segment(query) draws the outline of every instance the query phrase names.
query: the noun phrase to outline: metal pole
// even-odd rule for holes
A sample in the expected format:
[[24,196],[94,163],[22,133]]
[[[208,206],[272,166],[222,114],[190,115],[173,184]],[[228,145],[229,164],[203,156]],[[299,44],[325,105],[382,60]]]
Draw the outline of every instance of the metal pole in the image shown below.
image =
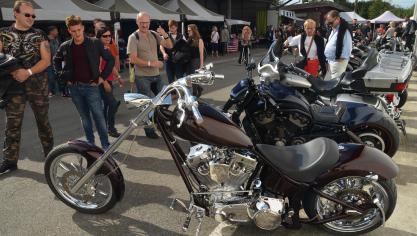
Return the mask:
[[227,17],[225,18],[230,19],[232,18],[231,15],[231,4],[232,6],[231,0],[227,0],[227,7],[226,12],[227,14],[226,15]]

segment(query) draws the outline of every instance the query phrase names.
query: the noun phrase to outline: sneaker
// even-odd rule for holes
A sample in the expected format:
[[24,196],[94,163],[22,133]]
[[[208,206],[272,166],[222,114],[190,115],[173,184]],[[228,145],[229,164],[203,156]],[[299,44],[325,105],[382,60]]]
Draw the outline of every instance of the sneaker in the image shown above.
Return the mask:
[[13,171],[17,169],[17,165],[16,162],[14,162],[7,160],[3,159],[2,163],[0,165],[0,175]]
[[115,128],[114,130],[110,130],[108,131],[108,135],[112,137],[117,138],[121,135]]

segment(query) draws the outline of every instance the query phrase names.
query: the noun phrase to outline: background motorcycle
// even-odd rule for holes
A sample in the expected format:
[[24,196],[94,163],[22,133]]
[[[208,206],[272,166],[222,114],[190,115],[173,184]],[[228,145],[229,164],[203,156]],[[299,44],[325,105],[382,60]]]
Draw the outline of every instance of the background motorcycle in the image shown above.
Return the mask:
[[[223,112],[227,112],[235,104],[236,110],[232,115],[232,119],[236,124],[240,124],[240,115],[244,112],[241,124],[254,143],[265,143],[275,145],[297,145],[318,137],[328,137],[339,143],[348,142],[364,143],[370,146],[378,148],[393,157],[399,146],[399,133],[393,120],[385,113],[365,104],[348,102],[338,102],[332,106],[323,104],[311,103],[299,92],[294,88],[285,84],[302,84],[305,80],[287,76],[283,71],[287,66],[281,63],[271,49],[261,60],[258,67],[258,72],[261,76],[261,84],[256,84],[251,76],[239,82],[232,90],[229,99],[223,107]],[[255,64],[248,66],[248,70],[255,69]]]
[[[188,206],[179,200],[174,200],[188,213],[183,228],[187,229],[193,215],[199,220],[198,233],[204,216],[210,216],[219,221],[226,220],[233,223],[253,223],[260,228],[267,230],[273,230],[282,225],[291,228],[298,228],[304,223],[322,225],[325,229],[335,233],[357,234],[374,230],[383,224],[393,212],[396,204],[396,187],[393,179],[398,173],[398,168],[388,156],[379,150],[362,145],[348,144],[338,145],[330,139],[320,138],[305,144],[291,147],[278,147],[262,144],[255,146],[242,130],[220,112],[206,104],[196,101],[190,94],[191,83],[210,84],[216,78],[222,77],[205,70],[178,80],[165,88],[153,100],[139,94],[129,94],[125,96],[129,104],[137,106],[140,112],[123,134],[105,151],[82,141],[71,141],[56,148],[49,154],[45,164],[45,173],[48,185],[58,198],[70,207],[85,213],[100,213],[111,209],[123,195],[124,185],[123,176],[116,162],[111,158],[111,154],[136,127],[153,121],[161,133],[190,195],[190,202]],[[187,156],[180,145],[180,139],[198,143],[190,148]],[[173,92],[178,96],[171,105],[163,103]],[[299,211],[303,206],[309,218],[299,218]]]

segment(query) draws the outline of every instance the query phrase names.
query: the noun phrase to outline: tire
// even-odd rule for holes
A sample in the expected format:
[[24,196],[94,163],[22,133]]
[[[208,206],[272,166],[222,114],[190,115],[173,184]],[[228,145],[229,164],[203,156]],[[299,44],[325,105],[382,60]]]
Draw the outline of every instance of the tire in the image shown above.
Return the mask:
[[372,123],[367,123],[365,129],[359,128],[352,130],[356,135],[361,138],[361,140],[370,146],[369,144],[372,144],[372,140],[368,139],[371,138],[373,133],[378,140],[378,136],[385,144],[383,150],[376,145],[373,146],[379,149],[391,157],[393,157],[397,151],[399,147],[400,139],[400,134],[397,126],[393,119],[386,114],[384,112],[382,119]]
[[400,100],[399,101],[399,105],[398,103],[397,108],[402,108],[405,104],[407,100],[408,96],[408,92],[409,91],[405,90],[400,94],[398,95]]
[[[388,208],[384,207],[385,215],[385,222],[389,219],[393,212],[395,208],[397,200],[397,191],[394,179],[389,179],[387,180],[378,180],[377,183],[383,188],[387,195],[388,203]],[[305,196],[303,200],[303,206],[306,213],[309,218],[312,219],[318,215],[317,207],[318,195],[312,191],[309,191]],[[373,231],[382,225],[382,219],[380,219],[379,222],[375,222],[375,224],[370,226],[370,227],[365,229],[352,232],[345,232],[336,230],[332,228],[327,224],[320,225],[322,228],[333,235],[357,235],[362,234]]]
[[[60,182],[61,185],[55,184],[52,168],[58,168],[57,164],[60,159],[69,156],[75,156],[86,159],[85,168],[90,166],[95,161],[79,153],[76,149],[66,143],[56,147],[49,153],[44,166],[45,175],[48,185],[54,194],[63,202],[70,207],[78,211],[83,213],[94,214],[98,214],[103,213],[109,210],[114,207],[117,202],[117,197],[115,192],[116,186],[116,182],[106,174],[110,173],[105,167],[101,167],[94,176],[93,180],[97,178],[102,178],[109,184],[110,190],[108,191],[110,195],[105,200],[103,205],[98,207],[92,208],[88,207],[88,203],[84,206],[79,206],[83,204],[78,196],[74,196],[66,191],[64,185]],[[82,176],[81,172],[76,172],[85,166],[81,165],[76,168],[72,165],[66,165],[64,166],[69,170],[65,173],[73,172],[71,173],[80,173],[78,177]],[[80,201],[76,203],[71,202],[71,198]],[[61,161],[59,166],[65,165]],[[66,178],[60,177],[61,181],[62,181]],[[94,188],[93,184],[87,186]],[[97,183],[94,187],[95,189],[98,185]],[[67,167],[73,167],[72,171],[71,169]],[[98,195],[96,191],[94,195]],[[68,176],[67,179],[71,179]],[[61,167],[61,169],[66,170]],[[70,177],[74,178],[73,176]],[[87,196],[89,195],[85,194]]]

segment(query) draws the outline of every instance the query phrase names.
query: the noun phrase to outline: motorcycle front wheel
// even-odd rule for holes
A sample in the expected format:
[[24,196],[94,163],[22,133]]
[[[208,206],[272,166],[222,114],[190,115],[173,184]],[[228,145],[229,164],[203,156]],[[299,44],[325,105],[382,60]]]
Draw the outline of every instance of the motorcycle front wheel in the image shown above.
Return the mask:
[[[393,212],[396,205],[397,195],[396,186],[394,180],[379,180],[376,182],[371,182],[364,177],[358,176],[347,176],[339,178],[324,186],[321,190],[325,193],[344,201],[359,207],[367,207],[368,209],[364,215],[354,215],[338,220],[326,223],[321,225],[324,229],[334,235],[357,235],[372,231],[383,224],[383,216],[380,209],[373,203],[376,199],[380,202],[385,218],[386,222]],[[345,210],[343,206],[325,198],[321,197],[313,192],[309,192],[304,199],[303,204],[306,214],[311,218],[317,217],[323,219],[334,216],[338,214],[343,214]],[[368,208],[373,205],[376,207]]]
[[115,192],[115,184],[102,167],[77,193],[72,193],[70,190],[81,177],[87,172],[88,168],[93,163],[90,159],[80,153],[74,148],[67,144],[63,144],[53,149],[49,154],[45,163],[45,177],[50,188],[57,197],[68,206],[82,213],[97,214],[105,212],[112,208],[117,203],[117,198]]

